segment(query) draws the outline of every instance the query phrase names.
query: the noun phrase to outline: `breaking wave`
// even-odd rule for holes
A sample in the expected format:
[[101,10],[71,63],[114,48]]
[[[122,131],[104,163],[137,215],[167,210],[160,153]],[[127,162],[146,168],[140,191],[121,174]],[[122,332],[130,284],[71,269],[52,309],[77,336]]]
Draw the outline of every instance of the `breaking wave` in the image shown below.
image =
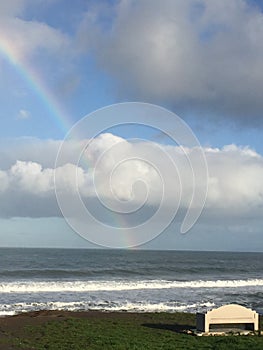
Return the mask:
[[202,303],[182,304],[174,302],[168,302],[166,303],[162,302],[158,303],[136,302],[119,302],[97,301],[96,303],[88,302],[53,302],[23,303],[9,304],[1,305],[0,310],[0,316],[7,316],[30,311],[49,310],[78,311],[112,311],[118,312],[122,311],[131,312],[175,312],[194,311],[206,308],[211,308],[215,306],[215,304],[210,302]]
[[186,281],[149,280],[133,281],[107,281],[109,280],[101,281],[28,281],[10,282],[0,283],[0,293],[28,293],[71,292],[85,292],[110,291],[146,290],[188,288],[235,288],[250,287],[263,286],[263,279],[250,279],[248,280],[210,280],[206,281],[202,280]]

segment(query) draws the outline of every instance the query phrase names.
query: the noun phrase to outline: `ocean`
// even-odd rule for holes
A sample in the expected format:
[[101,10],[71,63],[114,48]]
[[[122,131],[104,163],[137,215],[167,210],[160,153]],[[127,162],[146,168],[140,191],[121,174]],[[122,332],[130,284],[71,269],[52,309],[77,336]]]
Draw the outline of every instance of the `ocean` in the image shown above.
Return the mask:
[[0,248],[0,316],[10,315],[28,311],[49,309],[72,310],[132,311],[139,312],[189,312],[204,311],[228,303],[237,303],[258,310],[263,310],[263,253],[198,252],[180,251],[113,250],[55,249],[44,249]]

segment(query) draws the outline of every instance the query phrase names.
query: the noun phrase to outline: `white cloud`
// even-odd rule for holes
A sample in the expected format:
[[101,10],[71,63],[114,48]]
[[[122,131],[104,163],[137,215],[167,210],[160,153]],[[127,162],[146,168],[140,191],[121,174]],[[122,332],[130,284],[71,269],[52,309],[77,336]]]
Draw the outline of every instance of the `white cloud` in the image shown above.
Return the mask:
[[[59,22],[57,27],[50,25],[45,18],[33,15],[35,10],[39,11],[39,7],[41,0],[12,0],[7,3],[1,1],[0,10],[0,44],[1,50],[14,65],[18,64],[18,68],[29,70],[31,75],[46,82],[46,84],[51,83],[56,89],[56,93],[66,94],[74,89],[78,83],[79,79],[72,64],[72,59],[75,54],[72,45],[73,43],[72,38],[59,27]],[[20,112],[18,117],[24,118],[26,113]],[[44,17],[46,12],[40,7],[40,16],[42,10]],[[52,81],[49,79],[52,68]],[[12,86],[10,91],[14,91],[14,86]],[[54,5],[54,2],[49,4],[49,6]],[[44,6],[48,6],[47,1]],[[55,71],[53,66],[57,66]]]
[[46,24],[34,21],[28,21],[15,17],[7,17],[2,19],[0,25],[0,32],[1,30],[0,41],[1,45],[8,50],[16,60],[22,61],[31,57],[40,49],[44,49],[48,53],[56,56],[66,54],[66,52],[69,48],[70,41],[68,37],[57,29],[53,28]]
[[[131,200],[133,204],[141,201],[148,195],[147,204],[151,206],[159,205],[164,184],[168,192],[165,205],[174,206],[174,194],[179,195],[180,182],[173,176],[172,165],[168,163],[164,154],[168,154],[176,163],[182,185],[182,195],[181,208],[186,207],[189,203],[192,191],[189,172],[189,166],[182,151],[179,147],[158,145],[154,146],[145,143],[131,143],[119,137],[109,134],[102,134],[91,142],[78,166],[73,164],[73,153],[82,151],[87,140],[79,142],[70,141],[67,147],[75,149],[68,153],[69,158],[64,160],[56,172],[57,180],[57,190],[70,194],[76,187],[75,179],[76,172],[79,190],[83,200],[92,205],[98,193],[107,204],[117,199],[120,207],[127,201]],[[205,148],[205,152],[208,164],[209,174],[209,188],[207,202],[205,207],[204,220],[230,218],[242,219],[252,216],[260,221],[263,205],[263,158],[253,150],[247,147],[242,148],[232,144],[221,149]],[[44,142],[49,148],[51,141],[41,141],[43,146],[34,161],[16,161],[10,168],[0,170],[0,178],[1,216],[60,216],[54,194],[54,167],[42,166],[41,162],[48,164],[46,159]],[[188,149],[186,153],[191,154],[191,158],[195,167],[195,149]],[[24,152],[31,155],[32,143]],[[95,178],[96,194],[93,181],[93,175]],[[29,158],[25,153],[24,158]]]
[[250,211],[262,209],[263,201],[263,161],[262,157],[252,150],[248,148],[243,149],[233,145],[231,145],[215,152],[206,152],[206,155],[209,167],[210,179],[210,183],[208,195],[208,201],[207,206],[229,210],[233,213],[237,214],[240,209]]
[[[58,151],[62,141],[58,140],[46,139],[40,139],[32,137],[24,137],[22,138],[10,139],[6,139],[0,140],[0,169],[9,169],[13,165],[19,160],[26,162],[32,161],[33,162],[39,163],[45,168],[54,168],[56,157]],[[70,163],[74,162],[74,156],[77,152],[81,152],[83,145],[88,141],[83,140],[81,141],[67,142],[67,158],[65,159],[63,164]]]
[[52,169],[42,169],[42,166],[40,164],[32,162],[27,162],[17,161],[15,165],[13,165],[8,173],[10,181],[10,188],[27,193],[39,195],[49,192],[54,189],[53,172],[55,171]]
[[18,114],[17,119],[26,120],[24,119],[29,119],[31,115],[31,114],[28,110],[22,109],[21,109]]

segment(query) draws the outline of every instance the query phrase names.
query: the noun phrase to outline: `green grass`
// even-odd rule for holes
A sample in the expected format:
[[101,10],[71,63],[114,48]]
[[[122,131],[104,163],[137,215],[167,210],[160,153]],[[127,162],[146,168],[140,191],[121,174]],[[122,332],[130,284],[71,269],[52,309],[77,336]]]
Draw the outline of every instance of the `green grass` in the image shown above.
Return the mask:
[[36,326],[25,326],[20,332],[19,336],[10,335],[10,337],[6,337],[2,342],[15,345],[17,349],[60,350],[81,350],[88,349],[97,350],[110,349],[122,350],[126,349],[133,350],[163,350],[167,349],[190,350],[208,349],[215,350],[245,350],[249,349],[254,350],[263,350],[263,337],[257,336],[239,336],[217,337],[196,337],[180,333],[180,330],[190,328],[195,326],[195,315],[191,314],[161,314],[134,314],[122,316],[110,317],[106,314],[98,318],[94,317],[88,318],[75,318],[55,319]]

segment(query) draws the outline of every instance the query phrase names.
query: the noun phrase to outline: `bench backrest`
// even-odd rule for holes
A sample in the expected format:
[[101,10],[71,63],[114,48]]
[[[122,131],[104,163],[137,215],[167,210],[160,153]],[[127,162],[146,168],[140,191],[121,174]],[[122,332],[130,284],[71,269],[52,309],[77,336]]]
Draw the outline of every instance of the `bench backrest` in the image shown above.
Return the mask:
[[212,324],[254,324],[254,330],[258,330],[258,314],[254,311],[248,308],[239,305],[233,304],[225,305],[207,312],[206,314],[197,314],[197,329],[202,330],[209,333],[209,326]]

